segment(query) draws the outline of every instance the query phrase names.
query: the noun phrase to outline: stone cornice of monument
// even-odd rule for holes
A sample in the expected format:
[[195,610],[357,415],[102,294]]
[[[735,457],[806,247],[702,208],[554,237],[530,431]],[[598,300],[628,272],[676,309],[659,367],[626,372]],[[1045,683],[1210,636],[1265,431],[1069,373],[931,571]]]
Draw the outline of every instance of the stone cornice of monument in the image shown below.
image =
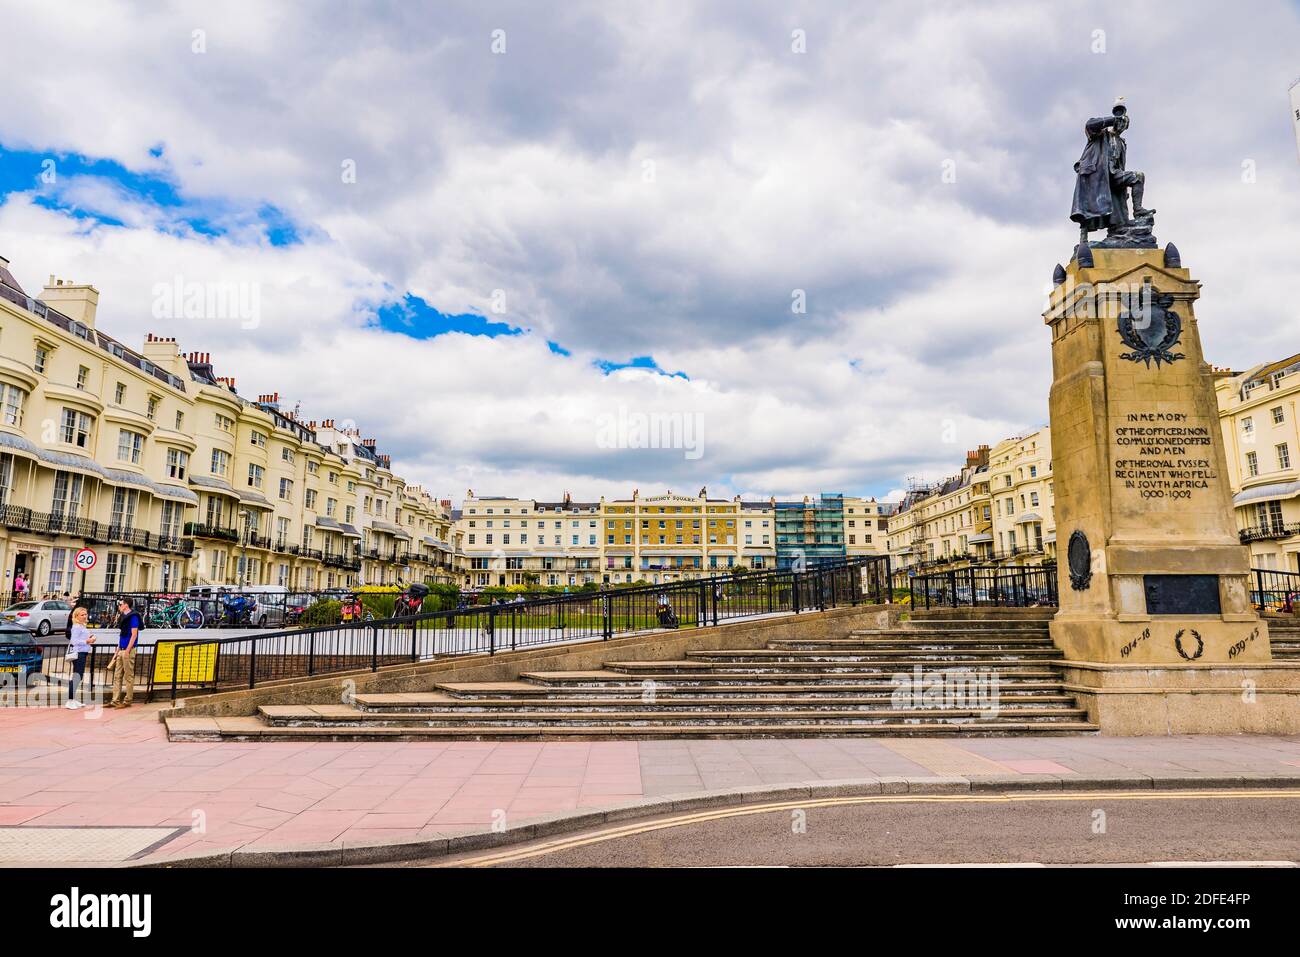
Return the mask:
[[1045,324],[1050,325],[1064,318],[1079,317],[1098,319],[1097,296],[1112,288],[1118,295],[1150,279],[1155,288],[1179,301],[1193,301],[1198,298],[1201,285],[1181,264],[1181,256],[1175,245],[1170,242],[1162,252],[1145,247],[1108,247],[1076,246],[1068,267],[1057,263],[1053,273],[1053,285],[1048,307],[1042,314]]

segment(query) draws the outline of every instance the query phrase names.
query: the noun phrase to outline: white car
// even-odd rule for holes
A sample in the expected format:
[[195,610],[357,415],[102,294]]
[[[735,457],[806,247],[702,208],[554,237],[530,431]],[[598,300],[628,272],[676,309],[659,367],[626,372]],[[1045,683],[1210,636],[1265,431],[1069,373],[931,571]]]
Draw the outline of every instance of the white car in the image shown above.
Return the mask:
[[72,607],[68,602],[56,600],[18,602],[0,612],[0,623],[17,625],[33,632],[40,637],[45,637],[54,632],[68,633]]

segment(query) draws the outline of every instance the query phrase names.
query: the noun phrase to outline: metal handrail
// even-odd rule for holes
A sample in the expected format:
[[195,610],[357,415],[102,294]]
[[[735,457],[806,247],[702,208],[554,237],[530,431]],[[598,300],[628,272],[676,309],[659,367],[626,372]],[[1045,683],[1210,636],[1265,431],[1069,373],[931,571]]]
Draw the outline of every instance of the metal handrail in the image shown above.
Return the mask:
[[371,622],[355,622],[236,637],[186,640],[176,644],[170,693],[173,699],[181,685],[200,687],[252,687],[269,680],[299,679],[443,657],[480,654],[587,639],[596,640],[661,627],[660,609],[668,607],[681,625],[699,627],[742,618],[891,600],[889,557],[873,556],[822,565],[805,571],[777,571],[719,576],[660,585],[637,585],[398,616]]

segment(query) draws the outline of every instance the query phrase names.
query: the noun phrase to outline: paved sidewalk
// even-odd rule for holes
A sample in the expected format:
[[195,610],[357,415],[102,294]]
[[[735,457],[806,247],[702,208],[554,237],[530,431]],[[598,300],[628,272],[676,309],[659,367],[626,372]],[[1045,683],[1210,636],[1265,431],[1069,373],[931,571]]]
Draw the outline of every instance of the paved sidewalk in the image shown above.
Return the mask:
[[[763,739],[736,741],[356,743],[169,743],[156,716],[160,705],[137,705],[131,709],[98,713],[35,708],[0,708],[0,827],[133,827],[141,829],[139,861],[165,861],[205,853],[281,851],[291,848],[365,846],[453,837],[565,814],[606,809],[647,813],[647,799],[703,797],[711,792],[880,781],[886,790],[1039,787],[1066,788],[1300,786],[1300,737],[1234,736],[1111,738],[1090,736],[927,739]],[[4,851],[22,831],[9,831],[0,864],[18,862],[23,851]],[[159,827],[179,830],[154,848]]]

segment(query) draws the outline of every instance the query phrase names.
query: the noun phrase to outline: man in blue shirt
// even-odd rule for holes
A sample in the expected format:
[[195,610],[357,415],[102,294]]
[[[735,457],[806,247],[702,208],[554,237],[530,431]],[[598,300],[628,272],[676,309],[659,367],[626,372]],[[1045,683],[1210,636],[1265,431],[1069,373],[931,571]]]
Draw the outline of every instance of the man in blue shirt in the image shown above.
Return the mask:
[[119,617],[119,639],[118,648],[109,665],[109,671],[112,678],[112,690],[111,707],[117,708],[131,707],[134,688],[134,656],[141,623],[140,617],[133,609],[129,601],[122,597],[118,603]]

